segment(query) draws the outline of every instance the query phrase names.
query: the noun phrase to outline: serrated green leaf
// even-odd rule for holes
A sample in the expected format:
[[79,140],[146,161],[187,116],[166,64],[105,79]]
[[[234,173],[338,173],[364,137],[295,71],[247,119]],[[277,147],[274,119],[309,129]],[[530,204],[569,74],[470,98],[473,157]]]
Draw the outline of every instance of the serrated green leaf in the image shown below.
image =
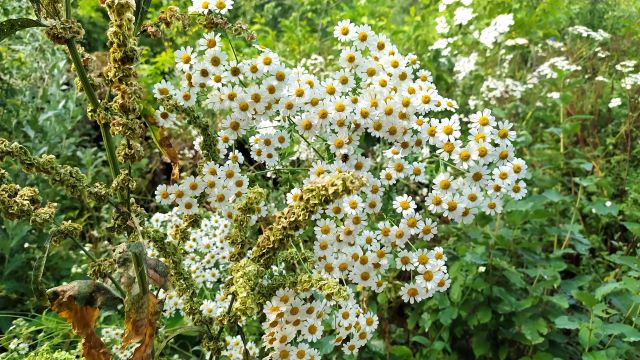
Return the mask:
[[34,19],[24,18],[18,18],[14,19],[8,19],[0,23],[0,42],[19,31],[25,29],[35,27],[46,27],[46,25],[39,21]]

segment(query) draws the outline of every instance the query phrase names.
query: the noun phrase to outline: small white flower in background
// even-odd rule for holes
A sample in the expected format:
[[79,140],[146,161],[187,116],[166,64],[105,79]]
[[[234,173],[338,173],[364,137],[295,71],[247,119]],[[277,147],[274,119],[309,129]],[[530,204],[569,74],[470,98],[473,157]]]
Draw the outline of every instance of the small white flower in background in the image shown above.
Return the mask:
[[481,31],[479,35],[478,40],[488,48],[492,48],[501,35],[507,32],[514,23],[513,14],[501,14],[494,19],[489,26]]
[[478,54],[474,52],[467,57],[458,57],[454,66],[454,70],[455,74],[454,78],[459,81],[463,79],[476,68],[476,63]]
[[597,81],[608,82],[610,81],[606,78],[602,76],[598,76],[593,80]]
[[567,29],[569,33],[577,34],[585,38],[591,38],[597,41],[601,41],[610,38],[610,34],[609,34],[601,29],[594,31],[584,26],[580,25],[576,25]]
[[624,78],[621,82],[621,86],[625,89],[629,90],[634,86],[640,85],[640,73],[635,73],[637,74],[631,74]]
[[505,45],[510,46],[515,46],[519,45],[521,46],[526,45],[529,43],[527,39],[523,38],[517,38],[513,39],[509,39],[505,41]]
[[624,73],[627,73],[633,71],[635,66],[638,62],[634,60],[627,60],[619,63],[615,66],[615,69]]
[[614,108],[620,106],[622,103],[621,99],[616,97],[617,98],[612,98],[608,104],[609,108]]
[[606,201],[605,204],[606,207],[610,207],[612,206],[612,202],[610,201]]
[[465,25],[470,21],[477,15],[473,13],[473,8],[462,7],[458,7],[455,11],[454,13],[454,17],[453,21],[454,25]]
[[529,75],[527,79],[527,83],[533,85],[538,84],[540,80],[547,79],[554,79],[558,77],[558,73],[557,70],[560,70],[564,72],[571,72],[581,70],[581,66],[572,64],[566,57],[562,56],[556,57],[550,59],[543,64],[538,67],[533,73]]
[[447,22],[447,18],[443,16],[439,16],[441,17],[436,18],[436,31],[441,34],[444,34],[448,32],[450,28]]
[[478,272],[481,273],[482,273],[486,271],[486,267],[484,266],[479,266],[478,268]]
[[560,95],[560,93],[558,92],[551,92],[547,94],[547,97],[554,99],[559,99]]
[[429,48],[434,50],[441,49],[446,49],[449,44],[450,43],[454,41],[453,38],[443,38],[439,39]]

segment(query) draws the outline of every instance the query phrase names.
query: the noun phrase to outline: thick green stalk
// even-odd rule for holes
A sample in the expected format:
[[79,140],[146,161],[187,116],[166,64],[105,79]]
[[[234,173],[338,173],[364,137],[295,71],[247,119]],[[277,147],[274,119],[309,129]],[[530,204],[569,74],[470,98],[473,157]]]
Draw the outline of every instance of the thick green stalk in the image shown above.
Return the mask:
[[[67,46],[71,59],[75,67],[84,91],[91,105],[95,109],[99,109],[100,103],[92,86],[89,78],[77,48],[77,43],[73,40],[67,40]],[[114,179],[118,176],[119,172],[118,165],[115,153],[115,148],[112,137],[106,124],[101,123],[100,128],[112,177]]]

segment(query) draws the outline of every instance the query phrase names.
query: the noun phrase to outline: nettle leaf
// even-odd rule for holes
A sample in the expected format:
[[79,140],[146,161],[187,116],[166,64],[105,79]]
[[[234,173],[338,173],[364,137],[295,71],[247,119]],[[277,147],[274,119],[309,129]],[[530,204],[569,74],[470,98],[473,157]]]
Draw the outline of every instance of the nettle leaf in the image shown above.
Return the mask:
[[34,19],[24,18],[18,18],[14,19],[8,19],[0,23],[0,42],[12,35],[21,30],[29,28],[38,27],[46,27],[46,25],[39,21]]

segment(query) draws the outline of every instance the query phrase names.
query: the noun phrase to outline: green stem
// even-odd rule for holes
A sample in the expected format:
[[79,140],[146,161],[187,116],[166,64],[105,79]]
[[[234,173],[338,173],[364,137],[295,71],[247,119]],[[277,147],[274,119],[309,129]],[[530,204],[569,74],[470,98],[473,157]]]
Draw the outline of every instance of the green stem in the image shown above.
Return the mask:
[[[131,251],[132,255],[134,267],[140,291],[145,296],[149,291],[148,281],[147,276],[145,262],[145,252]],[[132,214],[132,220],[138,235],[138,240],[144,245],[144,242],[142,234],[140,230],[139,222],[135,215]]]
[[[67,40],[67,46],[71,59],[76,69],[77,74],[83,89],[91,105],[94,109],[98,109],[100,107],[100,103],[90,81],[89,77],[83,64],[75,40]],[[112,177],[114,179],[119,175],[118,165],[115,153],[115,148],[112,137],[106,124],[101,123],[100,128]]]
[[72,18],[71,17],[71,0],[65,0],[65,17],[68,19]]
[[[583,191],[582,185],[580,185],[578,193],[576,202],[574,206],[572,215],[570,225],[573,225],[575,221],[577,214],[579,210],[578,209],[580,202],[582,194],[582,189]],[[570,239],[571,233],[572,233],[571,228],[568,231],[560,250],[564,250],[568,244]]]
[[145,295],[149,292],[149,288],[147,280],[146,271],[143,255],[136,252],[132,252],[132,256],[134,265],[135,272],[141,294]]

